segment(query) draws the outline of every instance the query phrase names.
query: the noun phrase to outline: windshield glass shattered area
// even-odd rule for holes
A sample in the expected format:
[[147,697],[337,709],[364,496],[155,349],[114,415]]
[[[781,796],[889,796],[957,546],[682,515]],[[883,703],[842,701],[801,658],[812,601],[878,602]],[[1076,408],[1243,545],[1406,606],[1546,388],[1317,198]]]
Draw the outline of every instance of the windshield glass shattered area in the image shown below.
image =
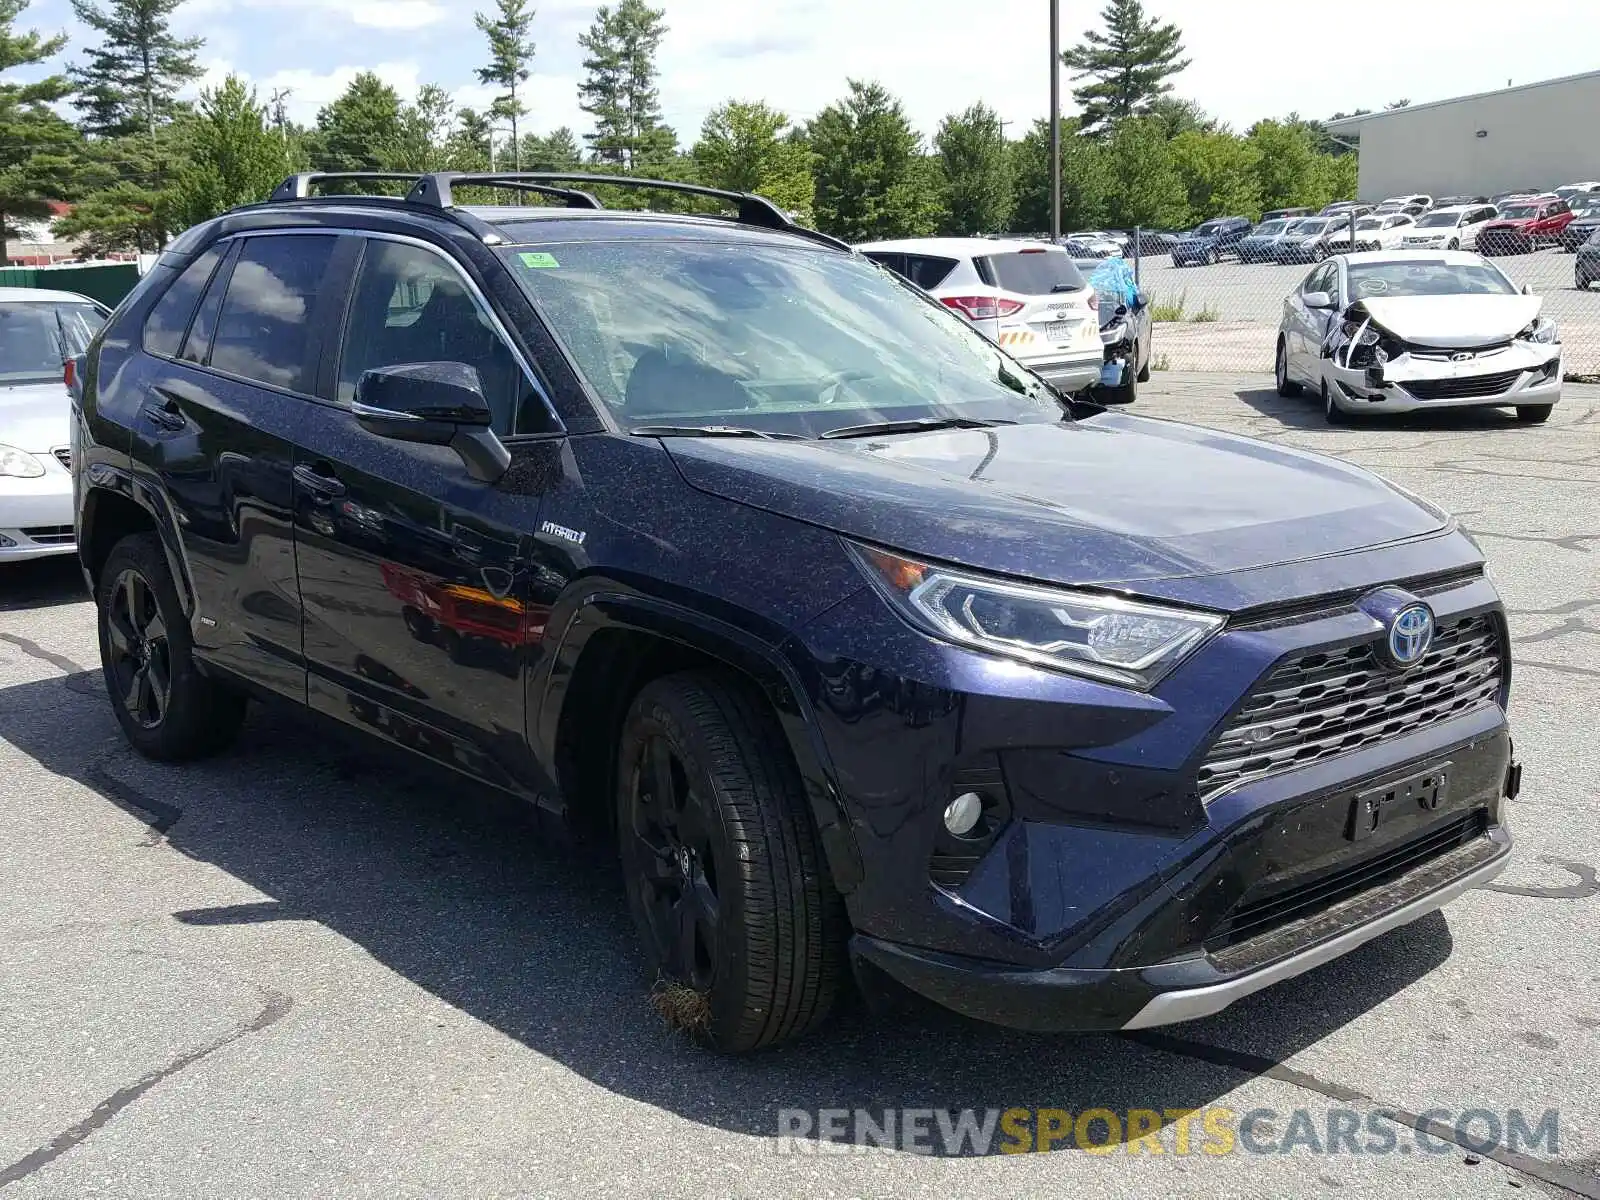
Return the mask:
[[[1057,395],[950,310],[924,299],[887,270],[859,257],[820,248],[720,243],[702,240],[631,239],[506,250],[504,257],[619,425],[625,428],[711,424],[813,436],[836,428],[877,422],[951,418],[1005,421],[1058,422],[1064,413]],[[1070,257],[1059,258],[1076,278]]]
[[1349,270],[1351,294],[1359,298],[1458,295],[1462,294],[1517,295],[1517,289],[1502,273],[1489,264],[1459,264],[1419,261],[1403,261],[1352,266]]

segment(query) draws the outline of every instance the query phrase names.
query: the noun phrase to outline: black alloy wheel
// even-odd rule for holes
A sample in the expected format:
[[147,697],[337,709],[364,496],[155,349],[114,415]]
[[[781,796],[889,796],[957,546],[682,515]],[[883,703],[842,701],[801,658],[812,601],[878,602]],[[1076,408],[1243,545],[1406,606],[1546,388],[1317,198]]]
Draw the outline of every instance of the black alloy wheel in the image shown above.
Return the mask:
[[105,664],[113,696],[143,729],[153,730],[160,726],[169,711],[172,673],[167,628],[152,587],[137,568],[130,567],[119,573],[111,588],[107,622],[110,653]]

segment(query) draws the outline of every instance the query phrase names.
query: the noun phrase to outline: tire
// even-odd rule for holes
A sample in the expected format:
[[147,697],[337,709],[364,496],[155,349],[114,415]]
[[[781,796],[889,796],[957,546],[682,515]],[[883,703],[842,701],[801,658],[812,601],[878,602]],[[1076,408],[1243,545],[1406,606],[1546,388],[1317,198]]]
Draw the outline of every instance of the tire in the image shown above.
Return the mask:
[[1275,358],[1275,375],[1277,395],[1287,398],[1298,395],[1301,390],[1300,385],[1291,380],[1288,375],[1286,341],[1280,336],[1277,343]]
[[1142,346],[1138,349],[1144,353],[1144,358],[1143,363],[1136,372],[1135,378],[1138,383],[1146,383],[1150,381],[1151,375],[1151,356]]
[[1217,248],[1213,247],[1209,252],[1207,258],[1207,264],[1213,266],[1219,265],[1220,261],[1220,253]]
[[102,569],[96,594],[97,618],[103,675],[114,712],[129,741],[141,754],[160,761],[179,762],[205,757],[226,748],[236,737],[245,715],[245,698],[201,674],[193,659],[191,634],[159,538],[153,532],[127,536],[113,548]]
[[1581,291],[1587,291],[1593,283],[1592,279],[1585,275],[1580,273],[1575,273],[1575,287]]
[[1311,260],[1314,264],[1324,262],[1328,255],[1328,251],[1326,246],[1319,244],[1311,250]]
[[1137,398],[1137,387],[1136,376],[1125,372],[1123,383],[1115,388],[1103,387],[1094,389],[1094,397],[1098,403],[1110,406],[1121,406],[1133,404]]
[[1459,239],[1452,238],[1446,248],[1452,251],[1460,250],[1460,243]]
[[1544,424],[1552,414],[1553,404],[1543,405],[1523,405],[1516,408],[1517,419],[1522,423],[1529,424]]
[[762,695],[723,675],[689,671],[657,680],[644,687],[625,718],[617,759],[616,792],[620,854],[628,899],[650,966],[669,982],[688,986],[702,1001],[697,1021],[684,1023],[719,1051],[738,1054],[802,1036],[826,1019],[845,980],[848,924],[841,898],[831,884],[800,776],[775,718]]
[[1346,426],[1352,423],[1352,416],[1339,406],[1333,391],[1324,377],[1321,386],[1321,393],[1326,423],[1331,426],[1339,427]]

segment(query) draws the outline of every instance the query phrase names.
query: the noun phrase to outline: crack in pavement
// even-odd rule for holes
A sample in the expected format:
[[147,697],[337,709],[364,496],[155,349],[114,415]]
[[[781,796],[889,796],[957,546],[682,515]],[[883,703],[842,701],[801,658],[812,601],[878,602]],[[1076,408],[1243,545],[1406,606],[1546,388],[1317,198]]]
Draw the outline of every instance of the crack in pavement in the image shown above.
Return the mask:
[[1534,635],[1522,636],[1517,639],[1518,644],[1523,646],[1548,641],[1558,640],[1573,634],[1600,635],[1600,629],[1593,626],[1587,620],[1580,618],[1568,618],[1553,628]]
[[1456,1146],[1470,1154],[1489,1159],[1510,1170],[1585,1200],[1600,1200],[1600,1179],[1573,1169],[1558,1161],[1544,1160],[1500,1146],[1470,1145],[1456,1130],[1427,1115],[1420,1115],[1382,1102],[1357,1089],[1295,1069],[1267,1057],[1161,1033],[1143,1032],[1120,1035],[1151,1049],[1231,1069],[1253,1076],[1264,1076],[1345,1104],[1363,1104],[1381,1117]]
[[7,633],[0,633],[0,640],[16,647],[29,657],[55,667],[68,675],[78,675],[87,673],[89,669],[64,656],[48,650],[27,638]]
[[1513,659],[1514,665],[1521,667],[1541,669],[1556,673],[1586,678],[1600,678],[1600,670],[1532,660],[1518,659]]
[[1480,885],[1481,889],[1511,895],[1545,899],[1588,899],[1600,894],[1600,881],[1595,868],[1583,863],[1556,858],[1548,855],[1540,855],[1538,862],[1559,867],[1578,877],[1578,883],[1562,886],[1514,885],[1495,882]]
[[86,1118],[59,1134],[47,1144],[0,1171],[0,1190],[31,1175],[81,1144],[118,1114],[165,1080],[233,1043],[252,1034],[262,1032],[282,1019],[293,1006],[293,998],[272,989],[260,988],[264,998],[263,1007],[253,1019],[235,1027],[222,1037],[186,1053],[111,1095],[97,1105]]
[[1548,544],[1556,547],[1581,553],[1589,553],[1589,548],[1578,543],[1600,541],[1600,534],[1536,535],[1502,533],[1469,529],[1471,536],[1531,543]]

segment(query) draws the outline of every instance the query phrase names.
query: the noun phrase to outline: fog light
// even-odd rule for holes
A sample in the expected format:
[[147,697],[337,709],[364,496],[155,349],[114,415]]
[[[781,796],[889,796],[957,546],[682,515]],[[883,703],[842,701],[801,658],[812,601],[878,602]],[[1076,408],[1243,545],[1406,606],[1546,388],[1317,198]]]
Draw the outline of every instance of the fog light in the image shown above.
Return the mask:
[[946,828],[953,836],[964,837],[973,831],[982,817],[983,807],[982,797],[974,792],[967,792],[952,800],[946,808],[943,817]]
[[18,543],[11,538],[3,534],[0,534],[0,548],[8,549],[16,547]]

